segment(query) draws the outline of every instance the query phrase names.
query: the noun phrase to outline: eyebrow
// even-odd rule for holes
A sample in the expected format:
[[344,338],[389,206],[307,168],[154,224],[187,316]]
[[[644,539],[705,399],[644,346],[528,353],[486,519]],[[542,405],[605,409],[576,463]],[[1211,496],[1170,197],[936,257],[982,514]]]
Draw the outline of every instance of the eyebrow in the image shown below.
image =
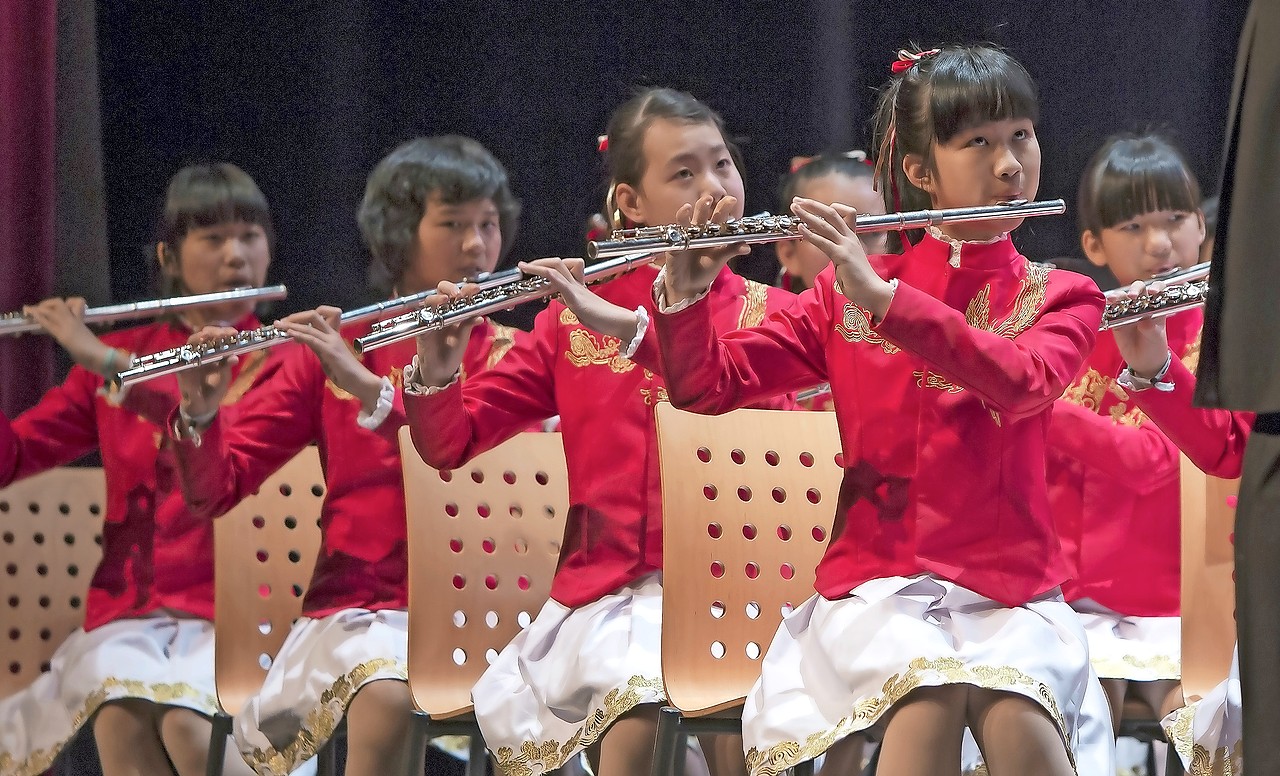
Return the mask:
[[[430,212],[439,215],[452,215],[460,212],[462,205],[458,204],[451,205],[445,204],[438,204],[433,207],[429,207]],[[499,213],[498,208],[494,205],[490,205],[480,213],[483,215],[494,215]]]
[[[667,164],[679,163],[684,164],[700,160],[702,153],[696,152],[684,152],[670,159]],[[710,151],[713,155],[719,155],[723,153],[728,153],[728,147],[723,143],[711,148]]]

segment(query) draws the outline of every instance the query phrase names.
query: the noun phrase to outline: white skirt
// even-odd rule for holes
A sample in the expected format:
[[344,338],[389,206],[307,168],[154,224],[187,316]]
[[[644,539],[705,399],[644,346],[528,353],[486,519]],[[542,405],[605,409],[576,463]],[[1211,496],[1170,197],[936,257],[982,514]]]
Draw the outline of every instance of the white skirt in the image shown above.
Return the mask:
[[1077,614],[1088,638],[1092,666],[1101,679],[1120,679],[1134,681],[1180,680],[1181,622],[1180,617],[1137,617],[1125,616],[1089,599],[1083,599],[1070,604]]
[[163,613],[151,617],[117,620],[87,632],[78,629],[61,644],[50,661],[50,670],[40,675],[29,687],[0,701],[0,776],[33,776],[47,770],[60,752],[103,704],[124,699],[140,699],[167,706],[183,707],[211,717],[217,710],[214,682],[213,626],[208,621]]
[[286,775],[314,756],[335,732],[356,692],[367,683],[379,680],[407,681],[407,612],[400,610],[347,609],[319,619],[301,618],[296,621],[266,676],[262,689],[234,719],[234,737],[246,761],[262,776]]
[[770,776],[817,756],[846,735],[875,726],[893,705],[918,687],[963,683],[1022,695],[1043,707],[1056,724],[1074,762],[1081,708],[1090,674],[1085,636],[1073,612],[1056,592],[1018,607],[1007,607],[949,581],[928,575],[874,579],[856,587],[846,599],[830,600],[816,594],[784,619],[763,661],[762,676],[748,696],[743,714],[744,744],[751,776]]
[[1228,677],[1202,698],[1172,713],[1161,722],[1168,740],[1173,744],[1190,776],[1239,776],[1242,772],[1242,718],[1238,647]]
[[638,705],[664,702],[665,696],[661,676],[661,576],[653,573],[582,607],[570,608],[550,599],[530,625],[500,653],[472,690],[475,713],[487,745],[501,771],[511,776],[535,775],[559,768],[572,757],[597,741],[615,720]]

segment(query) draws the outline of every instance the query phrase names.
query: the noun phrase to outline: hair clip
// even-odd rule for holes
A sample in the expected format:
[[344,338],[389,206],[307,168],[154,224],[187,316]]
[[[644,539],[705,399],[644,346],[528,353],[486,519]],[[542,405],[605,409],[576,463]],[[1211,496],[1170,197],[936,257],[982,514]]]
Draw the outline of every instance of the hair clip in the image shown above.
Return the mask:
[[597,151],[603,153],[608,151],[608,138],[607,134],[602,134],[597,137]]
[[904,49],[898,51],[898,59],[892,63],[891,67],[892,73],[897,74],[903,73],[922,60],[939,54],[941,50],[937,48],[918,52],[911,52]]
[[[852,150],[848,151],[834,153],[827,155],[828,158],[837,157],[848,159],[855,161],[861,162],[869,166],[873,166],[866,152],[862,150]],[[792,158],[790,165],[789,171],[792,175],[810,163],[822,157],[822,155],[817,156],[796,156]]]

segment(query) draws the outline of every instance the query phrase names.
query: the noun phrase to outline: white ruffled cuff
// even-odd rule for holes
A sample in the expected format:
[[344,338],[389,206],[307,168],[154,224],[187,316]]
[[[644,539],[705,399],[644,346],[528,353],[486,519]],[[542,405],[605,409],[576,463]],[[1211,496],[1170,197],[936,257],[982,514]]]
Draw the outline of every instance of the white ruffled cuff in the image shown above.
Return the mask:
[[389,415],[393,407],[395,389],[389,378],[384,376],[381,381],[380,393],[373,412],[367,412],[362,408],[357,416],[357,424],[361,427],[371,431],[377,429]]
[[404,394],[414,396],[429,396],[434,395],[450,387],[460,379],[460,371],[455,373],[449,382],[442,386],[430,386],[424,385],[420,382],[417,355],[415,354],[411,362],[403,369],[403,376]]
[[683,300],[673,305],[667,305],[665,290],[665,266],[660,269],[653,286],[653,296],[658,312],[665,315],[677,313],[687,308],[691,305],[705,298],[709,294],[710,288],[694,297]]
[[631,359],[639,348],[642,341],[649,327],[650,321],[647,311],[643,306],[635,308],[636,322],[636,333],[632,339],[620,354],[622,358]]

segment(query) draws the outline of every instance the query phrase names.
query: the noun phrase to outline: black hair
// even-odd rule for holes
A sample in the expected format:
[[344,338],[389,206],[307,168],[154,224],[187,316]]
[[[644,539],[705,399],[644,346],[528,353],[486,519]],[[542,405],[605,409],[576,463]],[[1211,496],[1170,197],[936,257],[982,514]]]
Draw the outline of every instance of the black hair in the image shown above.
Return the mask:
[[616,206],[614,195],[618,184],[638,185],[645,172],[644,139],[646,131],[654,120],[665,119],[694,124],[709,123],[714,125],[724,139],[735,165],[742,171],[741,157],[737,148],[727,135],[723,121],[719,114],[689,93],[666,87],[652,87],[641,91],[614,111],[608,124],[606,156],[610,179],[605,205],[605,213],[613,228],[623,228],[623,218]]
[[1109,137],[1090,159],[1081,178],[1077,200],[1077,215],[1080,231],[1094,234],[1143,214],[1162,210],[1194,212],[1201,208],[1201,195],[1199,185],[1183,154],[1170,140],[1157,134],[1134,135],[1125,133]]
[[950,45],[925,54],[901,72],[893,75],[880,96],[874,125],[873,146],[877,183],[889,212],[916,210],[932,207],[929,195],[909,182],[902,166],[907,154],[919,155],[931,166],[933,144],[943,144],[970,127],[996,120],[1029,119],[1034,123],[1038,118],[1038,98],[1036,86],[1026,69],[1010,55],[992,45]]
[[259,225],[266,234],[269,248],[274,249],[274,230],[266,198],[250,176],[234,164],[222,162],[190,165],[179,170],[171,179],[167,189],[162,215],[156,227],[156,241],[161,247],[163,265],[160,277],[161,295],[167,297],[185,294],[178,269],[182,242],[190,230],[238,221]]
[[510,189],[507,170],[480,142],[463,136],[447,135],[412,139],[400,145],[381,160],[369,174],[363,199],[357,213],[360,230],[373,259],[375,282],[383,290],[394,288],[403,277],[416,252],[418,229],[432,194],[451,205],[482,199],[490,199],[498,209],[503,256],[513,242],[518,226],[520,203]]

